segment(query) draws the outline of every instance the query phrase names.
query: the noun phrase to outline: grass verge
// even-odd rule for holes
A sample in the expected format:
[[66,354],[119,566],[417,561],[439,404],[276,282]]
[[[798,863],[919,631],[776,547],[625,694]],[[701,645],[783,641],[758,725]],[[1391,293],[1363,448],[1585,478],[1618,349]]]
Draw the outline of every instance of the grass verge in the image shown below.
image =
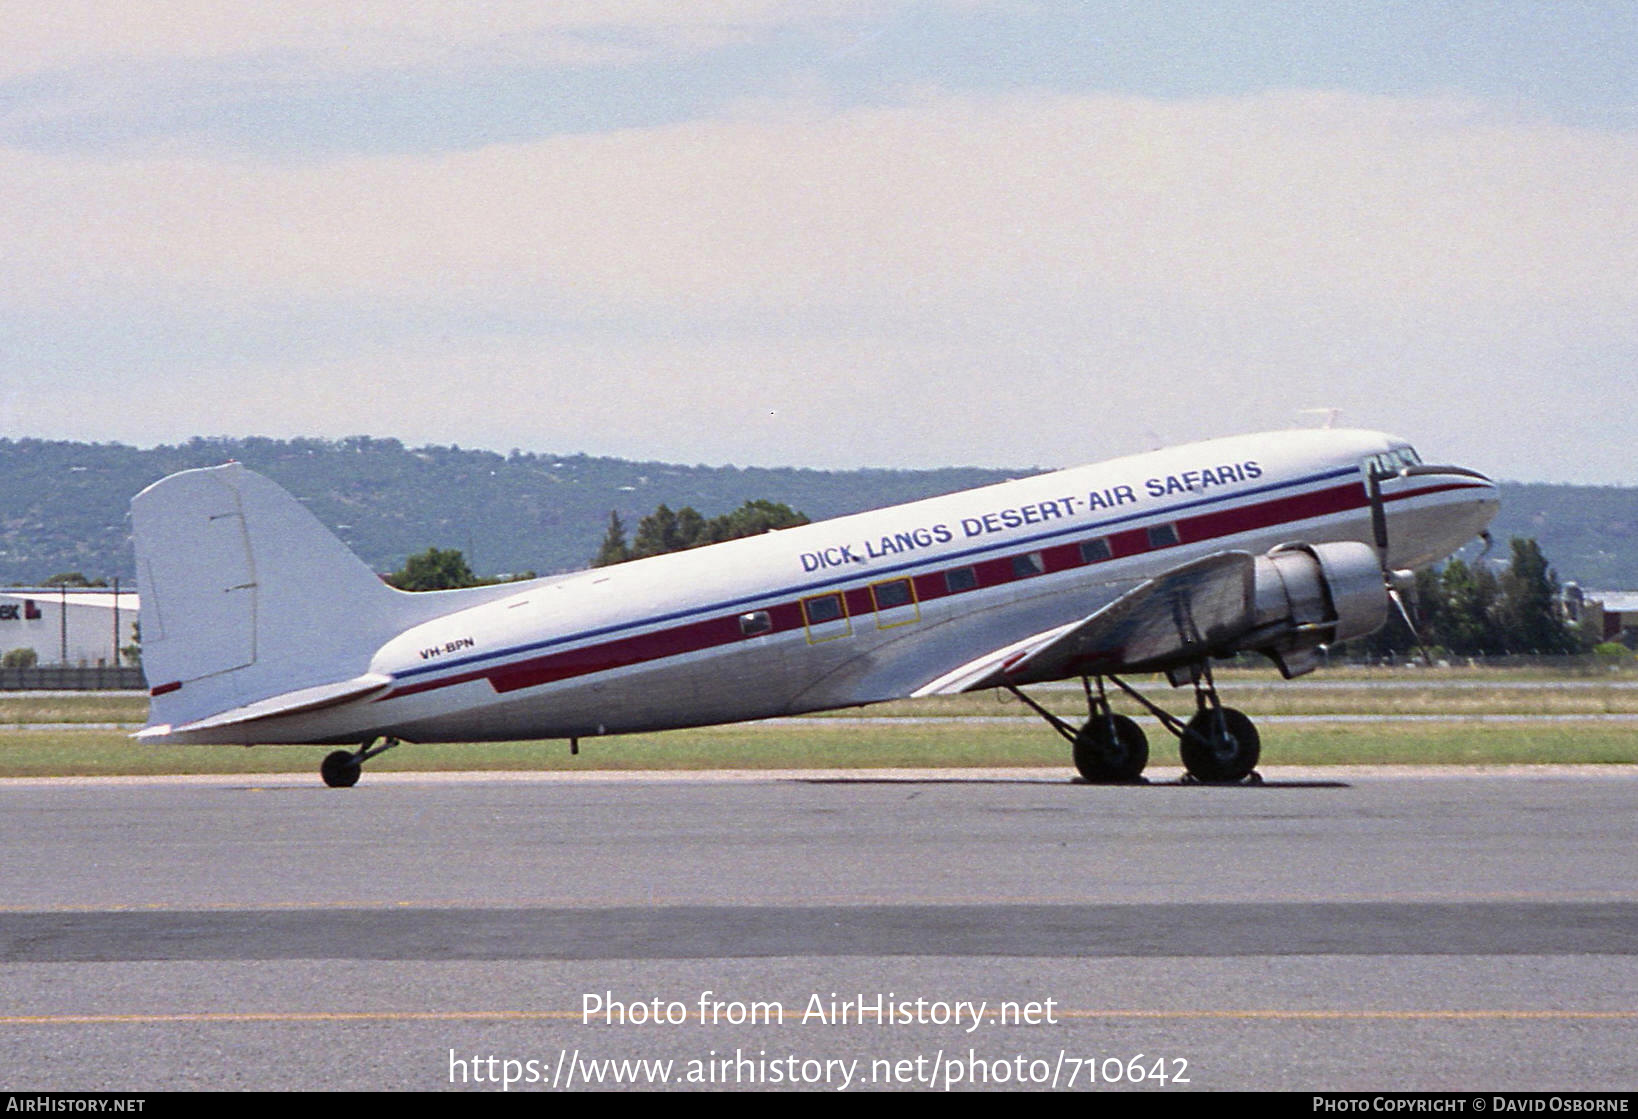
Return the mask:
[[[949,723],[842,725],[833,720],[815,719],[773,725],[758,724],[582,740],[578,757],[562,741],[467,744],[406,745],[368,763],[372,771],[535,770],[560,771],[1013,766],[1069,766],[1068,746],[1044,726]],[[1470,722],[1263,727],[1263,766],[1347,764],[1638,764],[1638,726],[1586,723],[1503,724]],[[122,731],[69,727],[0,731],[0,776],[314,772],[328,747],[155,746],[135,743]],[[1175,743],[1162,730],[1148,723],[1153,764],[1177,765]]]

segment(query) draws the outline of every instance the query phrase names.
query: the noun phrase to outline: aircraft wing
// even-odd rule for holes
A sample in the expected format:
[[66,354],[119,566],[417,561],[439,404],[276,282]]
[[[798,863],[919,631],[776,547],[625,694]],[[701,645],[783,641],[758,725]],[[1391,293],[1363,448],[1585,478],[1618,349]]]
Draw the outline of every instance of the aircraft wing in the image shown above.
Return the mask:
[[1255,558],[1249,553],[1229,550],[1183,564],[1146,581],[1086,618],[1042,632],[971,661],[917,689],[915,696],[955,693],[1085,675],[1158,669],[1222,651],[1251,627],[1254,597]]

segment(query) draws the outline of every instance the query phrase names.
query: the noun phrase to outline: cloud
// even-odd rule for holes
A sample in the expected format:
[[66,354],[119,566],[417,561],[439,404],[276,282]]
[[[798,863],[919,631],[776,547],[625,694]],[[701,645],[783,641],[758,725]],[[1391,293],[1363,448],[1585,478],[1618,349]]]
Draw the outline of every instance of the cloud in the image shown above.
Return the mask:
[[[1615,373],[1638,320],[1638,133],[1569,127],[1500,113],[1477,101],[1297,92],[1179,101],[1034,93],[967,97],[929,88],[889,105],[836,110],[759,102],[708,120],[423,156],[355,157],[297,166],[195,154],[114,159],[0,150],[0,304],[14,316],[44,309],[268,319],[285,307],[356,308],[369,333],[291,358],[265,337],[233,364],[256,384],[211,395],[216,356],[144,387],[144,415],[206,431],[236,415],[245,430],[296,432],[325,414],[409,438],[572,449],[583,432],[627,438],[591,448],[649,457],[825,463],[1068,462],[1127,448],[1144,427],[1171,439],[1287,420],[1297,407],[1343,405],[1345,422],[1456,430],[1476,414],[1548,464],[1566,433],[1538,393],[1544,377],[1575,367],[1582,387],[1632,395]],[[326,397],[329,410],[290,404]]]
[[666,0],[555,0],[550,4],[484,3],[449,4],[430,0],[295,0],[268,6],[226,5],[200,0],[153,0],[140,4],[109,4],[94,0],[62,0],[46,5],[27,0],[0,0],[0,26],[6,27],[7,49],[0,57],[0,78],[71,69],[278,57],[293,70],[345,72],[478,59],[494,64],[590,65],[627,62],[660,54],[683,55],[742,41],[782,25],[822,23],[868,6],[850,1],[819,3],[784,0],[713,0],[708,4],[681,4]]
[[188,300],[254,298],[500,299],[607,312],[857,309],[890,301],[911,310],[993,297],[1055,304],[1098,296],[1154,297],[1213,306],[1334,299],[1385,305],[1515,306],[1567,299],[1612,312],[1631,308],[1638,278],[1630,237],[1638,228],[1638,136],[1495,118],[1472,103],[1293,93],[1195,102],[1029,95],[984,99],[930,93],[897,106],[766,121],[738,117],[433,155],[350,159],[296,167],[195,156],[114,160],[3,152],[0,204],[23,220],[1,232],[12,301],[106,288],[168,291]]

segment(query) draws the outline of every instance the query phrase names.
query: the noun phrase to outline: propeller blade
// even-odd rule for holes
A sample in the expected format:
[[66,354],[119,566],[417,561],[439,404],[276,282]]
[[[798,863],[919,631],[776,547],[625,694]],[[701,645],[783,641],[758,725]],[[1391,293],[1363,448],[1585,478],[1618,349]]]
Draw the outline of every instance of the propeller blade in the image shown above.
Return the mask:
[[1372,528],[1376,547],[1382,552],[1385,564],[1389,541],[1387,523],[1381,489],[1381,477],[1373,467],[1368,473],[1367,488],[1371,511]]
[[1433,667],[1431,655],[1421,637],[1410,610],[1399,588],[1390,576],[1387,585],[1388,594],[1414,640],[1426,667]]
[[1370,506],[1373,537],[1381,558],[1385,589],[1416,644],[1425,666],[1433,667],[1431,655],[1422,639],[1401,589],[1401,584],[1414,588],[1414,575],[1410,572],[1397,572],[1389,569],[1389,534],[1381,487],[1382,478],[1395,475],[1379,473],[1373,466],[1367,473],[1367,490]]

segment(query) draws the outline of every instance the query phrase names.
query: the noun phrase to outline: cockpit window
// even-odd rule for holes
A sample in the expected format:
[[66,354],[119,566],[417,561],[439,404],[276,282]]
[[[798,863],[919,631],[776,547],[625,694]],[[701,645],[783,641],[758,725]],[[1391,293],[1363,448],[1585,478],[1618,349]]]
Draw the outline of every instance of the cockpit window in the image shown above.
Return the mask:
[[1419,465],[1421,460],[1415,449],[1408,445],[1400,445],[1380,454],[1369,456],[1361,463],[1366,471],[1381,476],[1389,476],[1397,474],[1404,468]]

